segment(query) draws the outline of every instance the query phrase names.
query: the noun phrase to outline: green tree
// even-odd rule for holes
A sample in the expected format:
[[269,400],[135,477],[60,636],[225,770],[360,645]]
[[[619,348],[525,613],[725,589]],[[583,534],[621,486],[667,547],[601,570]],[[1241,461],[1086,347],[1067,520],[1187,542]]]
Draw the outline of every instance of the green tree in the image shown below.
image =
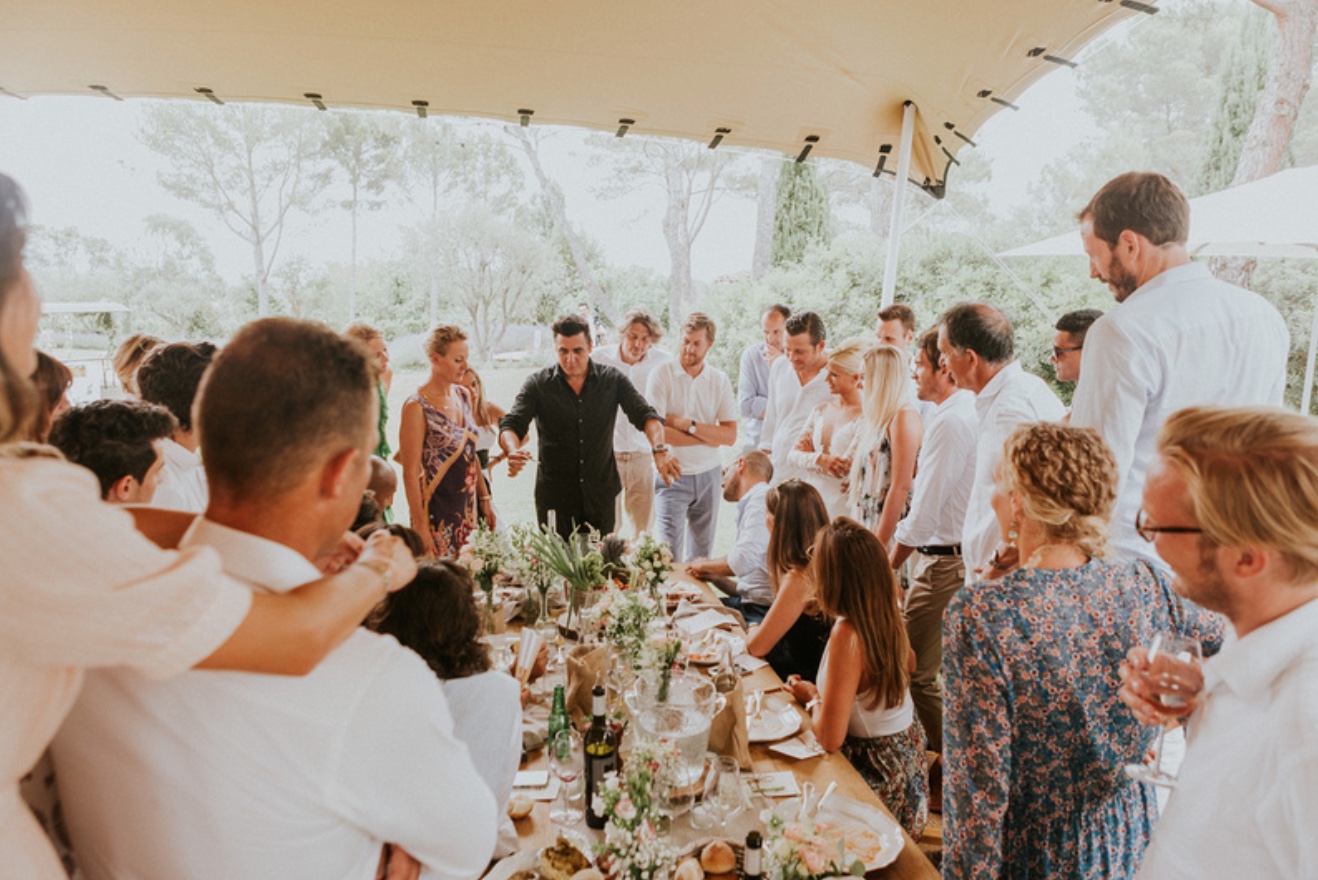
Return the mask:
[[773,267],[800,262],[809,248],[814,245],[825,244],[831,239],[831,219],[828,195],[818,178],[814,165],[802,162],[787,162],[782,165],[777,182],[771,260]]
[[144,144],[167,161],[171,169],[160,173],[159,182],[170,194],[213,212],[226,227],[250,247],[258,316],[269,314],[268,283],[291,212],[311,209],[327,181],[329,172],[320,163],[313,111],[250,105],[202,106],[173,102],[149,105],[139,135]]

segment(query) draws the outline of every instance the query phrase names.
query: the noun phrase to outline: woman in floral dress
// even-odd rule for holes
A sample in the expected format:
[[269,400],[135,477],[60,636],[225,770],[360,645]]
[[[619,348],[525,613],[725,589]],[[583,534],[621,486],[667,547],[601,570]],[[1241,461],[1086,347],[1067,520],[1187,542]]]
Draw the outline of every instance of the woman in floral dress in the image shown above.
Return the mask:
[[1023,425],[1008,438],[993,503],[1003,535],[1018,548],[1022,565],[999,580],[976,582],[962,589],[949,604],[944,623],[944,878],[1125,878],[1136,874],[1157,813],[1153,788],[1127,779],[1122,766],[1140,761],[1154,736],[1116,698],[1119,667],[1129,648],[1146,643],[1159,631],[1175,631],[1201,639],[1206,655],[1218,649],[1222,622],[1180,598],[1148,564],[1113,565],[1100,562],[1118,480],[1115,458],[1095,431],[1045,423]]
[[476,454],[477,427],[473,417],[472,393],[460,383],[467,368],[468,348],[464,331],[454,325],[439,325],[430,333],[425,346],[431,362],[430,380],[404,402],[401,417],[399,460],[413,529],[424,538],[428,555],[438,558],[456,556],[481,515],[492,528],[496,524],[488,486]]
[[914,478],[916,460],[923,435],[923,422],[909,400],[909,365],[905,354],[894,346],[880,345],[865,352],[862,402],[863,418],[855,443],[848,483],[852,516],[875,534],[886,551],[891,543],[898,522],[906,508]]

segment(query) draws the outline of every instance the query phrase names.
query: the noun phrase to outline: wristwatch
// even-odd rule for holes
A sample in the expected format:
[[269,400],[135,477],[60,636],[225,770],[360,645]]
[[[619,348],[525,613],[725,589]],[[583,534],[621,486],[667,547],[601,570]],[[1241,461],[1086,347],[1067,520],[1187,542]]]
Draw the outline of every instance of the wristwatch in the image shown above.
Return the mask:
[[687,434],[692,436],[696,435],[697,425],[693,420],[689,425],[686,431]]
[[662,443],[652,447],[652,454],[656,455],[661,454],[666,454],[670,451],[668,445]]

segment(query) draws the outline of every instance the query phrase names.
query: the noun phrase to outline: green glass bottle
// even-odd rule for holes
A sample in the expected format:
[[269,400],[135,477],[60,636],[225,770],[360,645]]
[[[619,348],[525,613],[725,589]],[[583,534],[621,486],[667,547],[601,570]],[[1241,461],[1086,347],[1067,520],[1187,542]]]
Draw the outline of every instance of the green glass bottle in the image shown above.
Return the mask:
[[555,735],[560,731],[569,729],[570,722],[565,705],[565,694],[564,685],[555,685],[550,713],[548,721],[547,742],[552,744]]

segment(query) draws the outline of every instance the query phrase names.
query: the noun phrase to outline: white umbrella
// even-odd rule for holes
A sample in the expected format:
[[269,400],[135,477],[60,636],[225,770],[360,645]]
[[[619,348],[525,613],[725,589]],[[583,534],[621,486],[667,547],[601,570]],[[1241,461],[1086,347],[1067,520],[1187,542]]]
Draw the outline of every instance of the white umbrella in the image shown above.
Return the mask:
[[[1318,165],[1282,171],[1263,179],[1190,200],[1191,224],[1188,248],[1193,257],[1264,257],[1318,260]],[[1078,231],[1073,231],[1001,253],[1001,257],[1084,256]],[[1309,343],[1301,410],[1307,414],[1310,409],[1315,359],[1318,354],[1318,291],[1315,291],[1315,308]]]

